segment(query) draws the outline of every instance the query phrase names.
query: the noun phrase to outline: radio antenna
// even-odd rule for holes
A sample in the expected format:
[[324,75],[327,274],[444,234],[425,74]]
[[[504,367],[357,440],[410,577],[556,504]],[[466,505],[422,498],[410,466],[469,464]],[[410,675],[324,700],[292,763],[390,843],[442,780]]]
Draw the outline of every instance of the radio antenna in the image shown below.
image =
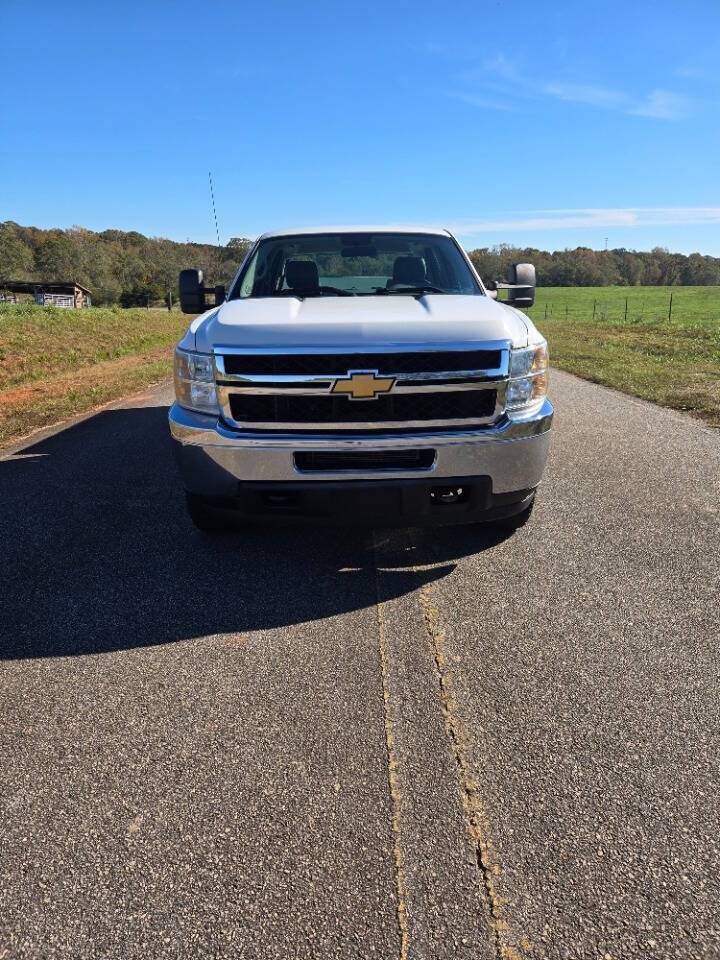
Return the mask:
[[220,240],[217,216],[216,214],[216,210],[213,185],[212,174],[213,173],[209,172],[209,178],[211,198],[213,215],[216,229],[217,243],[219,249],[220,246]]
[[209,181],[213,215],[216,229],[217,245],[217,264],[216,268],[217,272],[217,282],[219,282],[221,274],[221,246],[216,209],[213,186],[212,173],[209,171]]

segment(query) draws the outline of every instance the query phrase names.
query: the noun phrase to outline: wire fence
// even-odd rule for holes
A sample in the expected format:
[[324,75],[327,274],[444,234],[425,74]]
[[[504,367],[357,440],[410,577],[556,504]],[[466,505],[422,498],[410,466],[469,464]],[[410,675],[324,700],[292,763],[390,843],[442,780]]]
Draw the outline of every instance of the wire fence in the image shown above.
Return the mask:
[[688,323],[717,324],[720,330],[720,287],[683,288],[679,290],[651,287],[591,290],[584,288],[537,288],[535,305],[528,311],[532,319],[539,327],[544,322],[558,322],[578,320],[598,324],[661,324],[682,325]]

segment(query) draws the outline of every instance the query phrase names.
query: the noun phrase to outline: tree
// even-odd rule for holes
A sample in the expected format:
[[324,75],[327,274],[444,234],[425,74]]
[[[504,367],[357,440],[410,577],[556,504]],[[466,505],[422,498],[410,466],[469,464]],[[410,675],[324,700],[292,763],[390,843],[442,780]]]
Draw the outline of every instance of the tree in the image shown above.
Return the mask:
[[8,281],[25,279],[32,271],[34,266],[34,259],[32,250],[17,234],[11,224],[0,224],[0,280]]
[[73,243],[71,238],[61,231],[53,231],[53,233],[42,242],[36,253],[36,269],[42,280],[66,281],[75,279],[79,259],[77,253],[77,248]]

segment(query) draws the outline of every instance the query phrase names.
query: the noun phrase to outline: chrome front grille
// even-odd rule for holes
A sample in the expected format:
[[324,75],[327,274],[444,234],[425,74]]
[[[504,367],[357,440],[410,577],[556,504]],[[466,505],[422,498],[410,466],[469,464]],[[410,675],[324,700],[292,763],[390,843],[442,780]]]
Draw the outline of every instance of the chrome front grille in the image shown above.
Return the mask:
[[[257,432],[326,434],[330,433],[429,432],[479,429],[496,421],[504,411],[508,372],[510,343],[503,341],[486,344],[446,345],[428,350],[418,347],[352,351],[297,349],[274,353],[268,350],[217,347],[214,356],[217,391],[223,419],[235,429]],[[352,375],[381,385],[373,398],[348,396],[348,381],[355,382]]]

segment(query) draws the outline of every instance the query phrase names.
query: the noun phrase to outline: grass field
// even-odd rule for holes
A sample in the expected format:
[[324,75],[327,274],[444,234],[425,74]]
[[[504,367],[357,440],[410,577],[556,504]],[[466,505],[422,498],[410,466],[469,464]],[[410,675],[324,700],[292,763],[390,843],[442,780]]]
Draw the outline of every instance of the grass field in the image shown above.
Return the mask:
[[[708,287],[610,287],[602,288],[539,288],[530,316],[549,341],[552,364],[580,376],[672,408],[692,412],[714,426],[720,426],[720,288]],[[160,310],[101,308],[80,310],[0,305],[0,446],[39,427],[51,424],[167,378],[172,369],[172,347],[186,330],[190,317]],[[671,291],[673,296],[672,315],[668,317]]]
[[[552,364],[588,379],[675,409],[692,412],[713,426],[720,426],[720,287],[629,287],[557,288],[538,288],[535,306],[529,311],[535,324],[548,339]],[[673,312],[669,318],[671,292]]]
[[59,421],[166,378],[171,374],[173,346],[187,328],[190,317],[164,310],[124,310],[119,308],[61,309],[50,307],[0,305],[0,446],[39,427]]

